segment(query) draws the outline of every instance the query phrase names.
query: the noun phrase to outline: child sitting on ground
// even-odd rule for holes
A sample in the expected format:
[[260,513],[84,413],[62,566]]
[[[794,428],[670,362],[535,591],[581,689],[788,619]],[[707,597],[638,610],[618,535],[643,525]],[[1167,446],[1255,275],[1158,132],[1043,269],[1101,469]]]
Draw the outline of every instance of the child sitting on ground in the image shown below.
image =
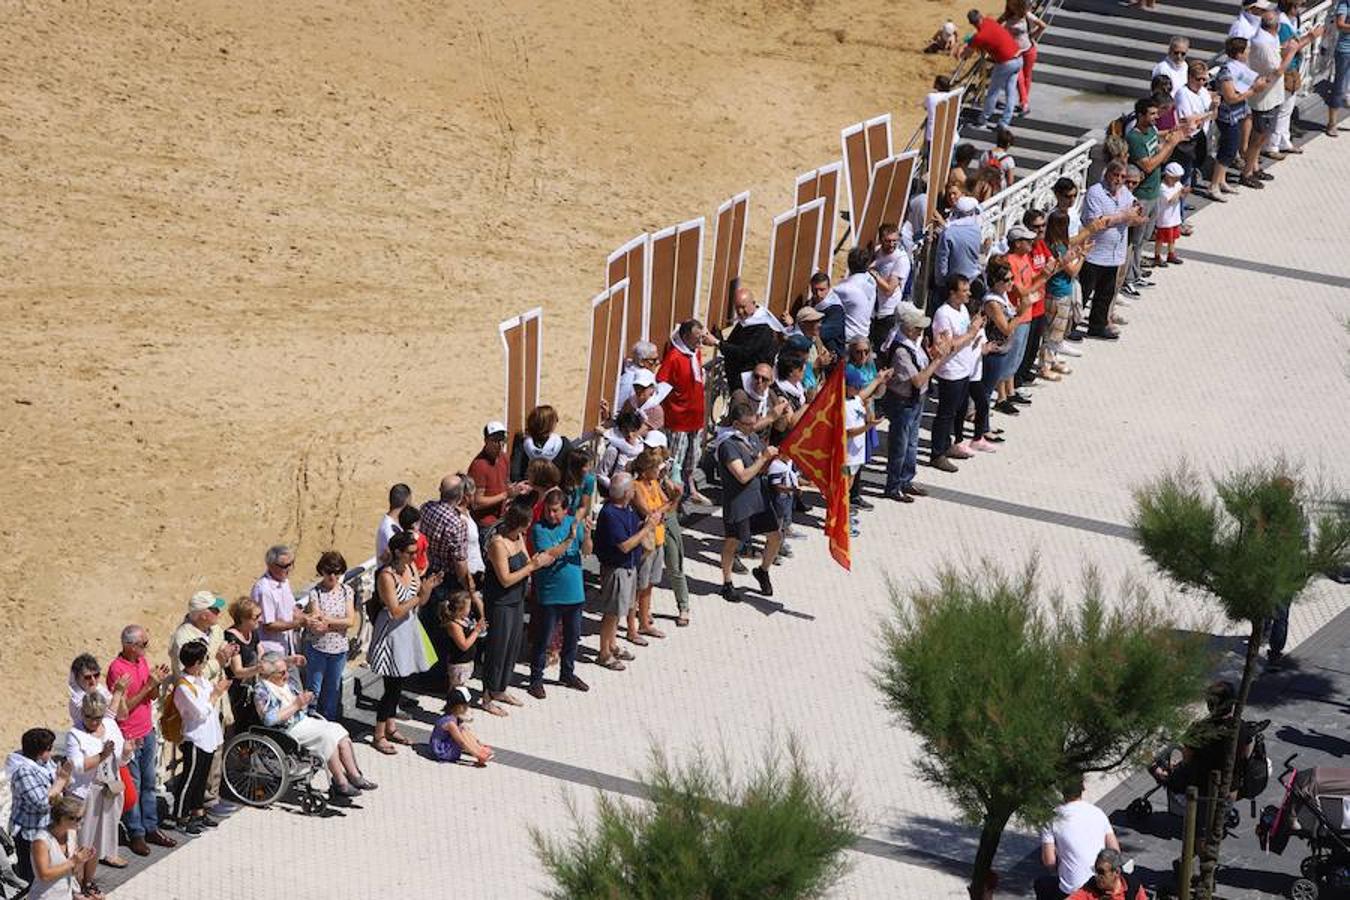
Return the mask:
[[432,731],[429,742],[432,755],[440,761],[457,762],[465,752],[474,758],[476,767],[483,767],[495,756],[492,748],[479,742],[476,736],[464,723],[471,699],[468,690],[462,687],[451,688],[447,702],[448,714],[438,720]]
[[1182,260],[1177,254],[1175,246],[1180,234],[1182,219],[1182,205],[1184,197],[1189,194],[1191,189],[1180,182],[1185,170],[1177,162],[1169,162],[1164,169],[1160,189],[1160,205],[1154,234],[1155,246],[1154,267],[1164,267],[1169,264],[1181,264]]
[[[437,611],[440,624],[447,632],[453,645],[448,655],[447,668],[451,695],[458,689],[466,685],[473,673],[475,659],[478,649],[479,640],[485,629],[483,620],[475,620],[471,615],[471,594],[466,591],[457,591],[441,603]],[[448,699],[445,712],[450,712]]]
[[957,28],[951,20],[945,22],[932,37],[929,44],[922,50],[926,54],[947,54],[955,56],[957,52]]

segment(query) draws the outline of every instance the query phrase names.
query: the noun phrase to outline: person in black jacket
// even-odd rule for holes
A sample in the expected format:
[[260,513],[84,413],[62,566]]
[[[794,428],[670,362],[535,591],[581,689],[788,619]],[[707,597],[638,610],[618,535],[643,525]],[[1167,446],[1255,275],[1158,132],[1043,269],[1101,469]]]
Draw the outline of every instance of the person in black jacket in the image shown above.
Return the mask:
[[783,325],[772,313],[757,304],[749,287],[736,287],[733,296],[733,306],[736,322],[721,341],[720,351],[724,359],[724,372],[727,383],[732,389],[741,385],[742,375],[761,363],[774,363],[779,342],[784,333]]
[[819,333],[821,342],[835,359],[843,358],[847,355],[845,334],[845,316],[842,301],[833,290],[829,276],[821,271],[812,276],[810,284],[813,306],[822,316]]

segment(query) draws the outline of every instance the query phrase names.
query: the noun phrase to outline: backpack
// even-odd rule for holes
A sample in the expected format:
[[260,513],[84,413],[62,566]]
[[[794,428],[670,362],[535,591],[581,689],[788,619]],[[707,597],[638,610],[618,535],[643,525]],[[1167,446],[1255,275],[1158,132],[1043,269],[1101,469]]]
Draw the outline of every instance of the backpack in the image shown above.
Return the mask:
[[1239,799],[1254,799],[1264,791],[1269,781],[1271,767],[1262,733],[1258,732],[1253,737],[1251,754],[1239,761]]
[[162,694],[159,705],[159,722],[160,732],[165,741],[176,744],[182,743],[183,738],[183,722],[180,711],[173,699],[174,693],[179,685],[184,685],[195,694],[196,690],[195,686],[185,679],[179,678],[170,690]]

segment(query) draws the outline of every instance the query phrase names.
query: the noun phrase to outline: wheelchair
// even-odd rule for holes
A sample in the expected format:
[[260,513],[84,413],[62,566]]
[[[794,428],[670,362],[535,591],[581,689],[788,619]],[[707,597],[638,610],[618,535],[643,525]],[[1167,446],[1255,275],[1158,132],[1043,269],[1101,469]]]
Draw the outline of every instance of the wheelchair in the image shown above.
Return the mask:
[[245,805],[265,809],[293,792],[302,812],[308,815],[321,815],[328,807],[327,795],[312,784],[315,774],[325,767],[325,762],[299,745],[285,730],[253,724],[231,736],[224,747],[222,779],[230,793]]

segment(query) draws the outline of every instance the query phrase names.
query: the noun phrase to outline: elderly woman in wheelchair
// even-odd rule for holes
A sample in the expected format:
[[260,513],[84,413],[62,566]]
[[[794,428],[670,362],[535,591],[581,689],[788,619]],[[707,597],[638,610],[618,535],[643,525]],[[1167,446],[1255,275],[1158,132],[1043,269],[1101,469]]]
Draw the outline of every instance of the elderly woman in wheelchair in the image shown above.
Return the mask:
[[306,711],[313,697],[309,691],[294,692],[287,679],[288,667],[286,657],[278,653],[270,652],[263,655],[260,675],[254,693],[254,701],[262,724],[267,728],[281,730],[303,748],[326,764],[331,776],[330,794],[337,798],[350,798],[377,787],[362,774],[354,758],[352,743],[344,726]]

